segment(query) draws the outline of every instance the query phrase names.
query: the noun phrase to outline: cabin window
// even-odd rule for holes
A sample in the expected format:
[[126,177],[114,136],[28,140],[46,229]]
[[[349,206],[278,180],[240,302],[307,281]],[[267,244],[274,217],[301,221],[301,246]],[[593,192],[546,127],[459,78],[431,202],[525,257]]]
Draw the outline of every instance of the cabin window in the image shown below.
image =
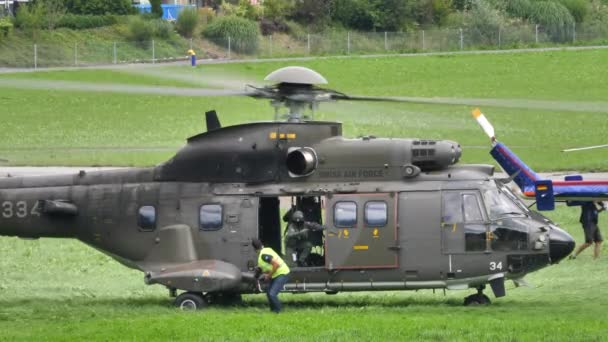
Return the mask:
[[357,206],[355,202],[337,202],[334,207],[334,223],[336,227],[351,228],[356,226],[357,220]]
[[138,217],[137,221],[138,225],[142,230],[147,231],[153,231],[156,227],[156,208],[153,206],[141,206],[138,211]]
[[444,192],[443,195],[443,222],[446,224],[450,224],[459,223],[463,222],[462,213],[462,209],[461,194],[457,192]]
[[200,207],[199,215],[200,227],[201,230],[212,231],[221,229],[223,221],[222,218],[222,206],[219,204],[205,204]]
[[388,216],[387,203],[383,201],[370,201],[365,204],[365,222],[367,226],[374,227],[382,227],[386,225],[388,220]]
[[487,250],[487,229],[484,220],[481,207],[478,196],[476,192],[463,192],[452,191],[443,193],[443,224],[453,227],[453,234],[460,234],[456,239],[461,240],[464,233],[464,249],[468,252],[477,252]]
[[463,205],[465,222],[478,222],[483,220],[479,204],[477,198],[474,194],[463,194]]
[[[479,224],[483,219],[477,195],[470,193],[462,194],[463,214],[466,224],[464,225],[465,241],[465,251],[485,251],[487,247],[486,240],[487,233],[486,232],[486,226],[483,224]],[[477,224],[471,222],[477,222]]]

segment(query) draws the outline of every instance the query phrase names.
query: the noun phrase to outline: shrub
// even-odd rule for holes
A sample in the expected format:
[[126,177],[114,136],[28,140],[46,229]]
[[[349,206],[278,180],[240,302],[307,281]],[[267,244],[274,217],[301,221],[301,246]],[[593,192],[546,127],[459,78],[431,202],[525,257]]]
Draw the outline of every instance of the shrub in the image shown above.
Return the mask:
[[151,40],[154,34],[154,28],[150,21],[147,21],[140,17],[134,17],[130,19],[128,24],[129,34],[129,38],[140,43],[146,41]]
[[228,42],[228,36],[231,40],[231,46],[234,51],[244,53],[252,53],[257,52],[259,31],[257,24],[246,19],[234,16],[229,16],[225,17],[220,17],[215,20],[204,29],[203,35],[210,40],[219,45],[226,46]]
[[215,19],[215,12],[212,8],[208,7],[201,7],[203,8],[199,8],[197,13],[199,22],[203,28]]
[[136,10],[132,5],[130,0],[64,0],[64,4],[68,12],[73,14],[92,15],[100,15],[111,14],[122,15],[135,14]]
[[531,10],[532,8],[530,19],[535,23],[541,25],[553,41],[566,41],[571,35],[574,24],[574,19],[566,7],[557,2],[547,1],[532,2]]
[[494,8],[488,3],[484,1],[478,1],[470,12],[469,28],[471,29],[471,39],[477,44],[487,45],[496,44],[498,40],[498,33],[499,29],[503,24],[504,20],[499,11]]
[[573,17],[576,22],[579,23],[583,22],[589,10],[589,4],[584,0],[559,0],[561,4],[565,6]]
[[152,27],[152,35],[159,38],[166,39],[170,38],[171,34],[173,31],[173,24],[164,20],[160,19],[156,19],[149,22],[149,23]]
[[506,11],[510,16],[518,18],[527,19],[531,16],[532,6],[530,0],[511,0],[507,2]]
[[270,35],[277,32],[289,32],[289,28],[284,21],[280,20],[279,20],[262,19],[260,23],[261,33],[264,35]]
[[297,38],[299,38],[306,37],[307,33],[307,31],[299,24],[293,21],[289,21],[284,22],[288,29],[288,33]]
[[9,19],[5,17],[6,18],[0,18],[0,39],[4,37],[7,37],[11,32],[13,28],[13,25]]
[[186,8],[181,11],[177,20],[175,24],[176,29],[179,34],[190,39],[195,31],[198,24],[198,14],[196,8]]
[[114,25],[118,22],[117,17],[113,15],[94,16],[92,15],[84,15],[66,14],[61,18],[57,24],[57,27],[61,27],[73,29],[77,30],[101,27]]

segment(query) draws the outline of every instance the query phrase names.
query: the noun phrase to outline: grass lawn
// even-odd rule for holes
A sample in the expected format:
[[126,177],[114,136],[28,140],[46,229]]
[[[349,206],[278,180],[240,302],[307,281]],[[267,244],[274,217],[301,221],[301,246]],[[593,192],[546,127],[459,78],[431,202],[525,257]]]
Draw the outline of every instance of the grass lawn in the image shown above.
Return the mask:
[[[204,111],[216,108],[224,125],[272,119],[272,110],[266,102],[245,98],[211,97],[204,98],[125,94],[13,89],[5,85],[0,87],[0,119],[3,135],[0,141],[0,155],[15,165],[153,165],[170,157],[184,143],[185,138],[204,130]],[[316,69],[330,81],[328,86],[347,93],[360,95],[442,97],[500,99],[520,103],[525,100],[541,100],[560,105],[574,102],[584,108],[589,105],[608,106],[605,95],[608,91],[608,50],[591,50],[489,55],[476,55],[333,59],[295,63]],[[533,167],[539,170],[571,170],[592,171],[608,169],[605,149],[566,154],[559,152],[563,148],[607,143],[605,133],[608,129],[605,110],[601,112],[507,108],[484,106],[483,110],[496,127],[498,138],[510,146]],[[462,162],[481,163],[493,162],[487,153],[489,142],[469,114],[473,106],[351,103],[323,104],[317,119],[344,121],[345,135],[352,137],[367,134],[392,137],[413,137],[456,140],[465,146]],[[52,80],[174,86],[235,86],[261,79],[268,73],[291,62],[273,62],[199,66],[196,70],[186,66],[177,66],[143,69],[57,71],[0,75],[0,79]]]
[[[490,307],[462,307],[462,298],[475,291],[448,291],[445,297],[442,291],[341,293],[334,296],[322,294],[281,295],[286,308],[284,313],[278,316],[268,312],[265,295],[246,295],[243,307],[214,307],[201,312],[182,312],[171,307],[168,293],[161,287],[143,285],[143,274],[128,269],[78,241],[45,239],[34,241],[26,241],[13,238],[0,238],[0,340],[235,340],[404,340],[461,341],[482,340],[509,341],[600,341],[606,339],[605,309],[608,304],[605,288],[608,284],[608,254],[597,261],[592,261],[590,251],[586,251],[577,260],[564,262],[529,275],[526,279],[533,284],[532,288],[514,288],[511,282],[507,282],[507,297],[494,300]],[[577,208],[560,207],[549,216],[559,222],[580,242],[582,237]],[[605,226],[606,218],[601,216],[600,226]]]

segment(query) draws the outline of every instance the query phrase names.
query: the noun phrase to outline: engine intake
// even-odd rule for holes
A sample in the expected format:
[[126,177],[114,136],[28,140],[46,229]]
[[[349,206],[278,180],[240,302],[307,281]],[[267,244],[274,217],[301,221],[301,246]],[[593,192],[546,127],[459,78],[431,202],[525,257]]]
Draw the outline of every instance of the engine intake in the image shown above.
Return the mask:
[[291,151],[287,154],[286,163],[287,168],[290,173],[296,176],[305,176],[311,174],[317,167],[318,160],[314,149],[307,147],[298,148]]

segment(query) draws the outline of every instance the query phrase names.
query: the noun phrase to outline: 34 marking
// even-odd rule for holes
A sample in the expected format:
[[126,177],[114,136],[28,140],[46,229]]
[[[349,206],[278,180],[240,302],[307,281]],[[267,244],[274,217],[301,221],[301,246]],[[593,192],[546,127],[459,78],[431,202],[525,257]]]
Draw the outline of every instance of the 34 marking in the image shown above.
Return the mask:
[[502,262],[491,262],[490,261],[489,266],[490,271],[498,270],[502,270],[503,267]]
[[25,218],[29,216],[40,216],[39,207],[37,201],[32,204],[30,208],[27,201],[19,201],[15,202],[11,201],[3,201],[0,206],[1,214],[3,218]]

